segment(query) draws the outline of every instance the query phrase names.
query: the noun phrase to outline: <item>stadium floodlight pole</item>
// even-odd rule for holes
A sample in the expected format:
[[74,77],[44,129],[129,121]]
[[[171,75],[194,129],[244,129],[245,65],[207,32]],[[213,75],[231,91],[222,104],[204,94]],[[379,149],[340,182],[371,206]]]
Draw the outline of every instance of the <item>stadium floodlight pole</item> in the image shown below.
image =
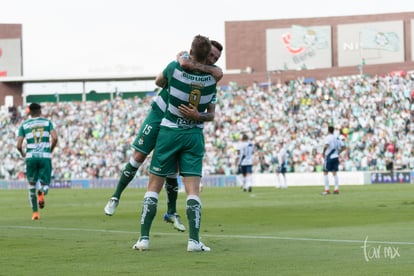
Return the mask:
[[360,69],[359,67],[360,71],[360,75],[363,75],[363,67],[365,62],[364,57],[364,51],[362,46],[360,45],[361,60]]
[[359,41],[360,41],[359,45],[361,60],[361,64],[357,67],[359,67],[359,71],[360,75],[363,75],[363,68],[365,64],[364,53],[364,47],[361,42],[362,40],[362,32],[360,32],[359,35]]
[[271,92],[271,83],[272,85],[271,78],[271,71],[267,71],[267,75],[268,87],[268,91]]
[[27,104],[27,94],[24,88],[23,89],[22,94],[23,106],[26,106]]
[[361,68],[361,75],[365,74],[364,73],[365,59],[366,58],[362,57]]
[[59,103],[60,99],[59,96],[59,92],[56,91],[54,97],[55,95],[56,103]]
[[85,81],[82,81],[82,102],[86,102],[86,86]]

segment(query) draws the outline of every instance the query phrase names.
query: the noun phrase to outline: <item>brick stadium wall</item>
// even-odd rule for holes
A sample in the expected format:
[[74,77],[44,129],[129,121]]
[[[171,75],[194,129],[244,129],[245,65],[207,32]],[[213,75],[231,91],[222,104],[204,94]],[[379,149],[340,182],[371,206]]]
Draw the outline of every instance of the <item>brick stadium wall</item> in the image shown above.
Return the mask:
[[254,82],[266,82],[268,79],[266,69],[266,29],[290,28],[293,24],[305,26],[311,26],[330,25],[332,28],[332,68],[299,71],[271,72],[270,77],[273,82],[278,79],[284,81],[301,77],[312,77],[318,79],[324,79],[329,76],[355,75],[359,73],[356,66],[338,68],[337,37],[337,25],[344,24],[401,20],[404,22],[405,48],[405,63],[400,63],[373,65],[364,65],[364,73],[372,75],[383,74],[388,73],[394,70],[414,70],[414,62],[412,61],[411,44],[411,20],[414,19],[414,12],[401,13],[351,16],[337,17],[309,18],[295,19],[270,20],[248,21],[235,21],[225,22],[225,40],[226,70],[233,70],[244,69],[249,66],[254,69],[254,73],[230,74],[226,74],[219,84],[226,85],[230,81],[234,81],[241,85],[250,85]]
[[[15,106],[23,104],[22,94],[23,90],[23,85],[20,83],[0,83],[0,106],[5,104],[4,103],[5,96],[13,95],[14,99],[14,104]],[[22,39],[22,24],[0,24],[0,39]]]
[[0,24],[0,39],[20,38],[22,37],[22,25],[20,24]]
[[[282,82],[300,77],[312,77],[318,79],[324,79],[329,76],[337,76],[359,74],[356,66],[338,68],[337,47],[337,24],[359,23],[381,21],[400,20],[404,20],[405,50],[405,62],[401,63],[374,65],[368,65],[364,66],[364,73],[372,75],[389,73],[394,70],[414,70],[414,62],[412,61],[411,44],[411,19],[414,19],[414,12],[408,12],[406,13],[384,14],[334,17],[291,19],[250,21],[235,21],[225,22],[225,38],[226,70],[243,69],[249,66],[253,68],[254,72],[250,74],[246,73],[236,74],[225,74],[220,84],[225,85],[232,81],[234,81],[241,85],[251,85],[254,81],[259,83],[268,81],[268,74],[273,82],[280,80]],[[274,72],[267,73],[266,68],[266,37],[266,29],[283,28],[290,28],[292,24],[307,26],[329,25],[332,26],[333,68],[298,71]],[[12,84],[8,84],[0,83],[0,105],[4,105],[4,97],[8,95],[13,95],[15,105],[21,105],[23,100],[21,96],[23,85],[18,83]],[[22,24],[0,24],[0,39],[9,38],[22,38]]]

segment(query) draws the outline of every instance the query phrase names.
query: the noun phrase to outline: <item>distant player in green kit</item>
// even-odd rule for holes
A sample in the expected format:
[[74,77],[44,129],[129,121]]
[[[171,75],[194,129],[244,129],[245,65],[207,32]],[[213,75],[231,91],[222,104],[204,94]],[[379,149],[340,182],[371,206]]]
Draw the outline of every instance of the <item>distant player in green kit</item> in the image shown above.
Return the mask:
[[[23,122],[19,128],[18,133],[17,144],[16,146],[22,157],[26,158],[26,169],[27,179],[29,183],[29,197],[32,210],[32,220],[39,220],[40,218],[38,208],[43,209],[45,206],[45,197],[48,193],[52,170],[51,154],[56,146],[58,141],[57,133],[52,122],[48,119],[41,117],[41,106],[36,103],[32,103],[29,107],[31,118]],[[36,193],[36,186],[37,182],[40,182],[40,187]],[[23,149],[23,143],[26,139],[26,150]]]

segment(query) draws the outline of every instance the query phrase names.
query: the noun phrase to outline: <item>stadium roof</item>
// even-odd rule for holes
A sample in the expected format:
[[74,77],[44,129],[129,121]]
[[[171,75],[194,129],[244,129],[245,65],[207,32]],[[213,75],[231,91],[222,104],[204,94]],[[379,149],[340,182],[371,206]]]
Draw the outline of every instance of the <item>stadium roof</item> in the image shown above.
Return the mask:
[[106,76],[76,76],[54,77],[25,77],[21,76],[13,77],[0,77],[0,82],[7,83],[41,83],[64,82],[96,82],[119,81],[138,81],[153,80],[157,77],[154,75],[108,75]]

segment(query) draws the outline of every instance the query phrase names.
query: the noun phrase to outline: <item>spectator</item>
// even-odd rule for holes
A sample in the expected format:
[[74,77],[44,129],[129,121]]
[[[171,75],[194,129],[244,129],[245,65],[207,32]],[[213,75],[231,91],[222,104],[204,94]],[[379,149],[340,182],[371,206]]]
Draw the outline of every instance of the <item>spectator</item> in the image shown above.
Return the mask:
[[[300,80],[293,80],[285,84],[279,83],[273,86],[270,91],[259,86],[239,87],[233,83],[219,90],[215,121],[205,125],[206,149],[205,166],[210,174],[234,172],[237,157],[234,133],[254,133],[254,141],[261,146],[260,152],[270,166],[264,168],[263,173],[275,173],[277,166],[271,161],[277,159],[277,154],[274,150],[281,136],[289,143],[285,145],[290,154],[287,168],[288,172],[308,172],[320,169],[320,157],[317,153],[322,151],[321,145],[316,142],[323,136],[321,130],[331,123],[328,118],[333,117],[335,128],[344,130],[347,143],[347,153],[339,169],[350,171],[366,168],[366,158],[370,157],[368,164],[369,170],[386,171],[385,141],[394,141],[394,152],[412,152],[414,140],[414,124],[408,123],[414,119],[414,104],[411,93],[414,89],[414,81],[409,78],[399,77],[393,80],[391,76],[386,75],[382,77],[345,76],[315,81],[312,88]],[[125,163],[131,154],[130,148],[123,146],[131,143],[151,103],[152,97],[137,98],[127,100],[116,98],[112,101],[76,103],[70,102],[43,104],[43,110],[46,116],[52,119],[60,130],[60,143],[55,152],[60,157],[54,169],[62,175],[70,168],[71,178],[94,178],[87,169],[93,166],[100,166],[105,159],[105,167],[100,172],[100,177],[109,178],[118,178],[121,164]],[[0,174],[2,178],[16,179],[19,174],[24,173],[24,167],[14,148],[17,127],[22,120],[27,118],[24,107],[17,107],[14,115],[5,110],[0,111],[0,157],[4,160],[9,160],[15,169],[9,172],[2,168]],[[148,161],[140,167],[139,174],[148,174]],[[253,172],[261,172],[261,167],[254,167]],[[407,161],[409,167],[412,163],[409,156]],[[254,166],[260,166],[260,162],[256,162]],[[411,97],[406,97],[409,90]]]

